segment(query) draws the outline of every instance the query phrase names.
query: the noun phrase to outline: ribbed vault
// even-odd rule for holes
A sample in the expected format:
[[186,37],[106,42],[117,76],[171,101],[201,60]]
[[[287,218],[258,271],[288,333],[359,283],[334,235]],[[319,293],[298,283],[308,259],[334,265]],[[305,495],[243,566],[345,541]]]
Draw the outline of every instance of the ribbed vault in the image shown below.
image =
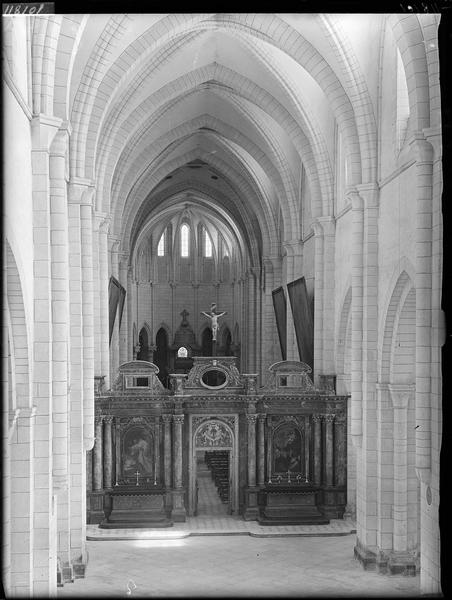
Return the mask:
[[[142,229],[160,213],[164,205],[188,193],[223,210],[217,214],[237,227],[249,266],[260,266],[260,256],[275,256],[281,253],[281,243],[303,239],[302,213],[314,218],[334,214],[336,133],[340,135],[347,167],[347,186],[376,180],[376,110],[357,51],[353,30],[340,17],[322,15],[173,14],[169,15],[92,15],[85,18],[55,17],[35,26],[35,43],[45,40],[48,47],[42,61],[43,77],[34,90],[34,105],[54,107],[55,114],[71,118],[71,174],[95,185],[95,210],[111,216],[110,232],[131,257]],[[375,43],[383,26],[391,27],[397,41],[405,24],[396,18],[374,17]],[[47,95],[45,82],[50,69],[55,69],[55,91]],[[410,64],[410,46],[400,48],[405,66]],[[302,198],[301,179],[309,193]],[[196,162],[202,165],[195,173],[191,165]]]

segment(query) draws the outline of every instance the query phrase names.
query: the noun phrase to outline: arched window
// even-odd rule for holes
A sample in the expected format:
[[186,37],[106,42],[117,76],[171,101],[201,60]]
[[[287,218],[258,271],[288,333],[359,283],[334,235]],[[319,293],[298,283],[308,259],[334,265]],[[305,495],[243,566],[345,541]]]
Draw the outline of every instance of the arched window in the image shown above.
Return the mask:
[[212,243],[209,235],[206,229],[204,229],[204,255],[207,259],[212,257]]
[[160,256],[164,256],[165,254],[165,232],[163,232],[160,238],[157,249],[157,255]]
[[181,257],[188,257],[189,255],[189,234],[190,232],[189,227],[186,223],[181,226],[180,233],[180,239]]

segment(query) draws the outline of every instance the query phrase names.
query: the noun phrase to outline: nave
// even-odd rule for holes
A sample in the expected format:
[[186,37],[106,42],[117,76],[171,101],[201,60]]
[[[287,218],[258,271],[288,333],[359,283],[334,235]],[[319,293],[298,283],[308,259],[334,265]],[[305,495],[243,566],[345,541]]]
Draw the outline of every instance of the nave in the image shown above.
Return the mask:
[[179,539],[139,539],[124,541],[89,541],[90,568],[86,578],[58,589],[58,597],[198,597],[329,597],[420,597],[419,578],[396,575],[389,578],[376,572],[364,571],[353,557],[354,534],[329,537],[303,537],[287,534],[268,537],[256,537],[242,534],[214,535],[200,535]]

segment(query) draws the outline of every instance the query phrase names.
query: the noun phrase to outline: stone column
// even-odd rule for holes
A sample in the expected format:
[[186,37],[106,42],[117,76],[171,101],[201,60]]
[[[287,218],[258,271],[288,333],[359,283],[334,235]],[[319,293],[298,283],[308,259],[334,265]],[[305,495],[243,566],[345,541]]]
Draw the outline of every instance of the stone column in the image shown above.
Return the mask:
[[416,431],[416,471],[421,482],[425,485],[430,484],[431,468],[431,368],[432,358],[431,337],[432,317],[431,313],[432,303],[432,191],[433,173],[433,146],[424,137],[423,133],[416,132],[412,150],[416,160],[417,191],[416,196],[416,389],[416,422],[419,426]]
[[270,257],[264,260],[265,276],[263,293],[264,297],[264,301],[262,321],[262,369],[261,373],[266,373],[269,366],[282,358],[273,304],[272,290],[277,288],[280,284],[281,278],[281,257]]
[[318,374],[323,373],[323,338],[322,331],[323,309],[323,246],[324,242],[323,237],[323,227],[319,221],[316,221],[311,225],[314,232],[314,288],[314,337],[315,341],[314,348],[314,363],[313,376],[315,385],[318,385]]
[[[127,293],[126,295],[127,311],[127,324],[129,333],[128,337],[127,360],[128,361],[135,359],[134,351],[133,328],[134,317],[133,314],[133,295],[132,290],[134,289],[133,282],[133,270],[130,265],[127,270],[127,285],[126,289]],[[152,323],[151,325],[154,330],[154,324]]]
[[85,451],[92,449],[94,444],[94,319],[93,288],[92,225],[92,202],[94,191],[93,187],[85,184],[85,190],[82,195],[80,201],[81,264],[82,268],[82,307],[83,329],[83,434]]
[[258,464],[257,469],[258,473],[257,480],[257,484],[262,487],[265,483],[265,424],[266,414],[258,414]]
[[304,465],[300,465],[300,470],[305,472],[305,481],[311,481],[310,464],[310,442],[311,430],[310,419],[309,415],[305,415],[304,420],[304,426],[305,436],[304,445],[305,457],[305,461]]
[[394,478],[393,513],[393,551],[389,553],[388,562],[389,573],[396,574],[415,575],[416,571],[416,563],[413,553],[409,552],[408,523],[410,516],[410,508],[417,509],[416,503],[410,507],[408,487],[408,409],[409,399],[415,394],[413,385],[388,385],[393,405],[394,419],[394,434],[393,438],[394,460],[393,474]]
[[33,303],[32,340],[33,380],[32,384],[33,398],[37,408],[36,419],[36,429],[39,423],[39,438],[34,440],[35,449],[34,456],[39,456],[38,460],[33,461],[34,479],[39,487],[39,503],[35,503],[33,511],[33,526],[36,532],[39,528],[39,535],[33,535],[33,596],[48,596],[56,591],[57,551],[57,541],[52,532],[56,526],[56,508],[53,504],[53,482],[52,477],[53,457],[52,438],[53,434],[52,401],[53,376],[52,369],[52,343],[53,339],[52,322],[51,224],[49,172],[49,151],[53,140],[61,125],[61,120],[40,114],[33,117],[30,122],[32,139],[31,160],[32,170],[33,240],[23,240],[33,246],[33,264],[29,274],[33,276],[33,296],[29,299]]
[[[289,283],[295,279],[301,271],[302,257],[302,248],[300,242],[297,240],[287,240],[282,244],[286,253],[285,261],[286,265],[285,272],[285,283]],[[299,360],[299,355],[294,324],[293,316],[289,299],[287,299],[287,321],[286,325],[287,333],[287,360]]]
[[256,485],[256,424],[257,414],[249,414],[245,417],[247,418],[248,434],[248,443],[247,447],[248,451],[248,486],[253,487]]
[[49,167],[50,183],[50,218],[52,325],[52,420],[53,489],[57,497],[58,507],[57,511],[58,519],[57,527],[58,533],[58,557],[62,570],[64,581],[73,581],[73,573],[71,563],[71,522],[69,473],[70,440],[68,400],[69,378],[68,362],[70,362],[69,343],[69,264],[67,184],[66,179],[66,157],[70,130],[62,126],[55,137],[50,149]]
[[173,502],[172,505],[172,519],[177,522],[184,522],[186,518],[186,512],[184,504],[184,491],[182,477],[183,472],[182,469],[183,464],[182,463],[183,458],[182,454],[182,428],[184,421],[184,414],[175,414],[173,418],[174,444],[173,464],[174,472],[174,487],[172,495]]
[[[128,327],[128,306],[127,297],[128,279],[127,275],[128,269],[128,253],[122,253],[119,265],[119,281],[120,283],[126,291],[126,297],[124,301],[122,318],[120,328],[119,323],[120,314],[118,309],[118,321],[119,341],[118,339],[119,347],[119,363],[122,364],[128,361],[129,336]],[[152,345],[152,340],[149,340],[149,344]]]
[[256,342],[256,292],[255,288],[256,284],[254,272],[254,269],[250,269],[247,274],[248,303],[247,308],[248,313],[247,318],[248,330],[247,335],[248,357],[247,366],[249,371],[254,372],[256,363],[256,349],[257,351]]
[[377,511],[374,491],[377,478],[377,462],[375,458],[375,441],[377,437],[377,421],[376,417],[377,401],[376,395],[378,346],[377,342],[378,304],[378,235],[379,191],[377,183],[369,183],[356,186],[364,204],[364,214],[362,270],[362,355],[361,359],[362,373],[362,406],[361,415],[362,449],[358,452],[357,511],[358,516],[357,527],[357,536],[361,544],[368,550],[375,550],[377,539]]
[[162,419],[164,424],[164,485],[168,491],[171,487],[171,419],[172,419],[171,415],[162,415]]
[[346,419],[345,414],[340,414],[336,416],[334,423],[334,470],[335,472],[334,485],[345,487],[346,485]]
[[101,353],[101,371],[105,378],[105,385],[106,389],[110,389],[110,361],[109,338],[109,305],[108,286],[109,282],[108,261],[108,238],[109,220],[105,219],[100,223],[99,230],[99,284],[100,306]]
[[94,210],[93,219],[93,301],[94,305],[93,309],[94,317],[94,369],[95,377],[99,377],[103,375],[102,371],[101,352],[102,337],[101,322],[100,291],[99,253],[100,253],[99,241],[100,237],[99,233],[99,229],[103,219],[103,215]]
[[314,471],[313,475],[314,485],[317,486],[321,485],[322,477],[322,416],[318,414],[314,414],[312,418],[314,426]]
[[112,424],[113,418],[110,414],[104,417],[104,427],[103,450],[103,463],[104,471],[103,469],[104,479],[104,488],[111,489],[113,485],[112,472],[113,467],[112,446]]
[[321,266],[323,279],[322,290],[323,297],[322,304],[322,316],[321,320],[322,336],[322,360],[321,371],[316,369],[317,375],[330,375],[335,373],[335,350],[332,342],[335,338],[335,323],[334,319],[335,311],[335,278],[334,274],[335,268],[335,222],[334,217],[327,216],[325,217],[318,217],[323,233],[323,242],[322,247],[323,253]]
[[174,481],[174,488],[178,489],[182,487],[182,427],[184,420],[184,415],[174,415],[173,418],[174,446],[173,463]]
[[333,456],[334,452],[333,439],[333,431],[334,415],[325,415],[324,419],[325,425],[325,483],[328,487],[333,485],[333,471],[334,467]]
[[350,193],[352,209],[351,263],[352,273],[352,301],[351,305],[352,317],[351,382],[351,432],[353,443],[357,446],[361,446],[362,440],[362,350],[363,324],[363,242],[364,220],[364,208],[363,201],[355,189]]
[[154,430],[154,483],[155,485],[160,482],[160,417],[159,415],[155,417]]
[[83,418],[84,414],[83,398],[84,394],[84,361],[82,267],[80,208],[80,198],[86,188],[84,184],[71,181],[68,191],[69,255],[70,285],[70,310],[69,314],[70,336],[69,340],[70,366],[69,410],[70,436],[70,503],[71,525],[71,553],[77,559],[82,556],[82,565],[87,561],[86,544],[86,507],[87,497],[84,482],[86,478],[86,461],[82,458],[85,451]]
[[[110,345],[110,378],[111,382],[114,382],[118,371],[120,361],[119,354],[119,302],[114,318],[114,322]],[[110,241],[111,247],[110,251],[111,261],[111,275],[119,281],[119,265],[118,252],[120,241],[110,236]]]
[[93,469],[94,473],[93,490],[95,491],[99,491],[103,489],[103,469],[102,465],[103,453],[103,416],[95,416],[95,433],[94,458],[94,464]]
[[271,417],[267,417],[267,480],[270,484],[271,480],[272,473],[271,456],[271,447],[272,443],[271,434]]
[[247,499],[244,517],[245,520],[254,520],[258,518],[257,494],[256,481],[256,426],[257,414],[246,414],[247,426],[247,435],[248,445],[247,443],[248,455],[247,461],[248,465],[248,487],[246,490],[246,495]]
[[407,551],[407,530],[408,508],[407,495],[408,491],[407,482],[407,468],[408,464],[407,447],[407,411],[409,398],[414,392],[413,386],[389,385],[390,393],[393,404],[394,416],[394,435],[393,439],[394,455],[394,488],[393,511],[394,519],[393,542],[393,548],[395,552]]

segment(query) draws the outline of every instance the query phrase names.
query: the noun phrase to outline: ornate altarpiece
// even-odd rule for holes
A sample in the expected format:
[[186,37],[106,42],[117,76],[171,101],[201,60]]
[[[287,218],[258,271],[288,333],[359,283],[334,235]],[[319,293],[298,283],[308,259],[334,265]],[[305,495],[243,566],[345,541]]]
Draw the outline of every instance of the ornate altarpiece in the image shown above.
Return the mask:
[[257,519],[263,524],[328,522],[328,518],[341,518],[346,504],[346,430],[347,396],[337,396],[331,388],[317,390],[310,379],[310,366],[294,361],[282,361],[271,366],[264,387],[257,388],[257,374],[242,374],[237,370],[234,357],[195,357],[193,367],[188,374],[173,374],[171,392],[164,388],[157,377],[158,369],[154,364],[143,361],[132,361],[121,366],[112,390],[104,390],[99,383],[96,395],[96,444],[88,459],[88,522],[107,527],[140,523],[144,526],[166,526],[196,514],[196,452],[200,450],[221,450],[229,456],[229,513],[242,515],[246,519]]

